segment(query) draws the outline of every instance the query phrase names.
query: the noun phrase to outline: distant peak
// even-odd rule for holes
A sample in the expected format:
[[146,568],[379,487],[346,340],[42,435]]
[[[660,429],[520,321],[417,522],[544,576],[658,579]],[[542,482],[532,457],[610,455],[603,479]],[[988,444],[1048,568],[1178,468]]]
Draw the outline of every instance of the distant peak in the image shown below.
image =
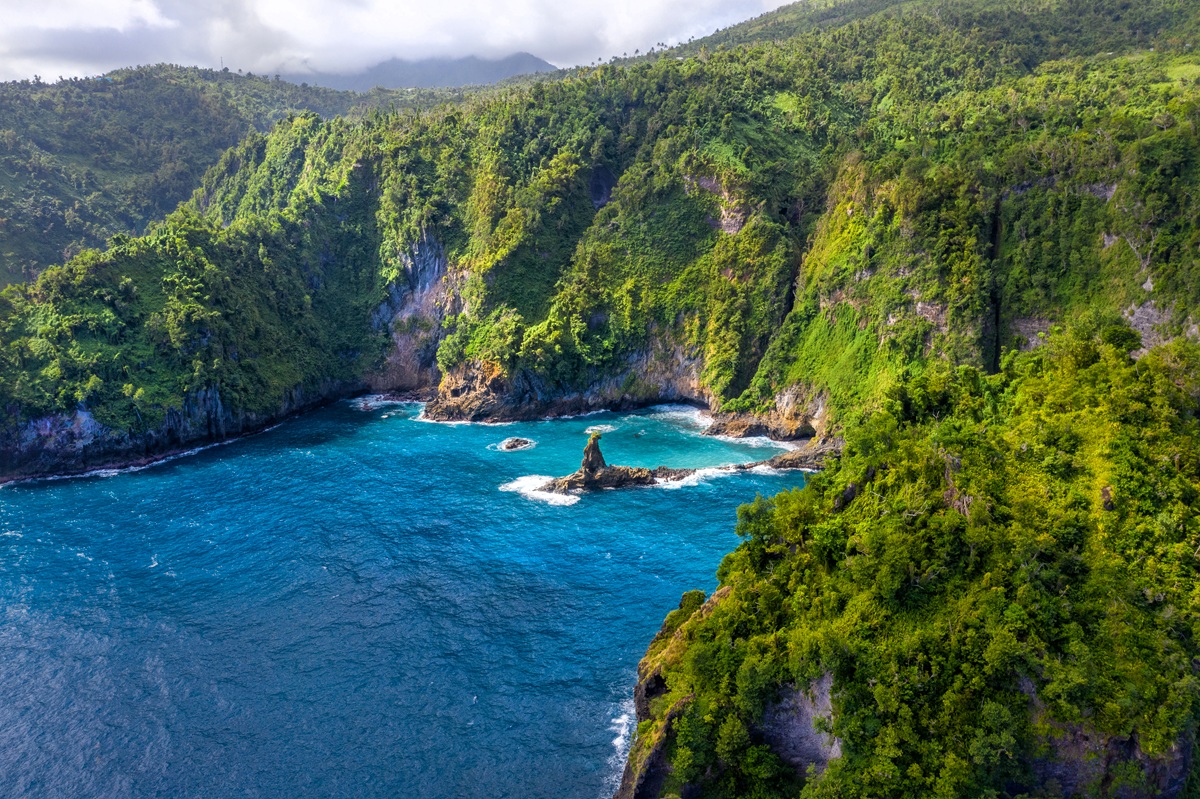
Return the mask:
[[319,72],[283,75],[287,80],[338,89],[363,92],[378,87],[393,89],[406,88],[446,88],[473,85],[487,85],[521,75],[555,71],[558,67],[528,52],[519,52],[505,57],[490,59],[477,56],[457,57],[440,57],[412,60],[393,58],[353,74],[339,74]]

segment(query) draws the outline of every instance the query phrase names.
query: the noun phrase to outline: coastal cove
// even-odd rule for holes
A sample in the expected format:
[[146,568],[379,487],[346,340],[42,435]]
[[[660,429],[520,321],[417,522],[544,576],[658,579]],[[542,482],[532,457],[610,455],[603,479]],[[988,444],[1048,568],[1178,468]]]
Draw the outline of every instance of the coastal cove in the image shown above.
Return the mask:
[[[685,590],[715,588],[715,568],[735,544],[735,505],[804,483],[800,471],[717,471],[713,467],[766,460],[784,450],[766,439],[733,440],[704,435],[700,412],[679,406],[505,425],[429,423],[418,406],[365,399],[336,403],[252,437],[140,470],[13,484],[0,489],[0,592],[6,613],[0,643],[0,794],[49,798],[70,789],[90,795],[430,797],[610,797],[619,780],[632,727],[636,666],[653,634]],[[540,494],[545,481],[576,469],[590,432],[601,432],[609,461],[636,467],[668,466],[701,470],[677,484],[566,496]],[[499,444],[517,436],[535,445],[506,453]]]

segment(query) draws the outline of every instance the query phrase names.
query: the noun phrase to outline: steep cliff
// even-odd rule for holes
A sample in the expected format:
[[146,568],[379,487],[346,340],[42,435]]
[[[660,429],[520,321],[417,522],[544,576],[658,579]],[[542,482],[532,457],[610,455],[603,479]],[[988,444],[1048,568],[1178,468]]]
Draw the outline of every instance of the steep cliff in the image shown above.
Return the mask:
[[102,469],[143,465],[196,447],[224,441],[261,430],[289,416],[311,409],[360,389],[360,385],[331,383],[314,391],[297,389],[288,393],[277,409],[253,412],[228,407],[216,391],[203,389],[185,396],[179,408],[169,408],[159,426],[139,431],[125,430],[102,424],[87,410],[77,410],[73,415],[55,414],[30,420],[19,426],[5,429],[0,440],[0,473],[5,481],[30,477],[80,474]]

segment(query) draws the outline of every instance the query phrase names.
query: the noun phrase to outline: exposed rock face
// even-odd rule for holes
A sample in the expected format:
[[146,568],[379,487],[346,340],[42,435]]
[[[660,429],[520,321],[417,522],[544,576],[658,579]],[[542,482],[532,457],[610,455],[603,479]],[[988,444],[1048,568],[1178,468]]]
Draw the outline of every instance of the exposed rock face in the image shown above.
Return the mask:
[[798,449],[788,451],[775,456],[765,462],[767,466],[779,469],[797,469],[809,471],[818,471],[824,469],[830,460],[839,456],[844,446],[844,440],[835,438],[821,440],[811,439]]
[[529,439],[514,437],[503,440],[499,446],[500,450],[506,452],[520,451],[530,449],[535,446],[535,442]]
[[719,435],[740,438],[763,436],[782,441],[800,440],[814,436],[815,431],[810,422],[803,419],[784,419],[777,415],[765,416],[754,416],[723,414],[717,414],[713,424],[704,434],[711,435]]
[[100,423],[84,408],[72,414],[56,414],[0,430],[0,481],[50,475],[73,475],[106,468],[138,466],[205,444],[218,442],[260,430],[289,415],[312,408],[362,389],[357,385],[332,382],[316,390],[295,389],[287,393],[276,412],[257,414],[229,407],[215,389],[205,389],[186,396],[182,408],[168,410],[162,424],[155,429],[137,433],[115,430]]
[[674,721],[684,714],[693,697],[689,696],[681,700],[669,709],[661,726],[655,730],[653,739],[645,742],[636,755],[632,753],[625,766],[622,777],[622,781],[614,799],[658,799],[670,770],[665,754],[674,736]]
[[593,476],[608,467],[600,449],[599,442],[601,437],[599,433],[595,433],[590,436],[588,443],[585,448],[583,458],[581,465],[581,470],[585,475]]
[[1180,740],[1164,756],[1150,757],[1143,752],[1136,736],[1115,736],[1103,734],[1082,724],[1063,724],[1050,720],[1031,680],[1023,679],[1021,685],[1022,691],[1028,696],[1035,727],[1047,730],[1040,740],[1040,745],[1030,762],[1030,772],[1036,782],[1032,789],[1052,790],[1065,797],[1115,796],[1121,799],[1173,799],[1183,795],[1191,769],[1194,748],[1190,740]]
[[612,192],[618,181],[617,176],[607,167],[603,165],[598,165],[593,168],[589,184],[589,191],[594,209],[598,211],[611,202]]
[[752,210],[746,203],[739,198],[716,178],[704,176],[695,177],[685,176],[685,185],[689,193],[698,189],[715,195],[720,202],[720,218],[707,220],[712,227],[729,235],[736,235],[743,229],[748,220]]
[[564,388],[525,370],[509,376],[495,364],[474,362],[463,365],[442,376],[437,398],[426,407],[426,417],[441,421],[524,421],[557,416],[575,415],[602,410],[628,410],[666,402],[687,403],[707,407],[711,398],[701,381],[702,353],[654,335],[647,349],[629,356],[622,368],[605,374],[597,373],[594,380],[584,388]]
[[1029,351],[1035,349],[1043,344],[1046,339],[1038,334],[1044,334],[1048,332],[1052,323],[1047,319],[1040,317],[1025,317],[1012,320],[1008,326],[1009,338],[1018,342],[1020,351]]
[[1125,313],[1125,317],[1131,328],[1141,335],[1142,341],[1142,347],[1134,351],[1133,355],[1138,358],[1151,348],[1170,340],[1170,336],[1165,332],[1169,322],[1169,316],[1152,301],[1148,301],[1139,305],[1128,308]]
[[393,346],[383,366],[378,373],[368,376],[367,383],[373,391],[413,392],[431,389],[438,385],[439,375],[435,355],[442,337],[442,320],[458,300],[447,284],[448,263],[442,244],[425,234],[402,258],[402,276],[388,287],[387,298],[371,318],[375,330],[387,330],[392,334]]
[[830,734],[817,729],[817,721],[832,722],[832,674],[828,672],[805,689],[792,687],[783,689],[777,701],[766,708],[759,729],[764,739],[782,760],[795,768],[799,774],[805,774],[811,765],[817,773],[822,773],[831,761],[841,756],[841,742]]
[[799,386],[794,386],[774,396],[773,410],[765,414],[714,414],[714,421],[705,434],[738,437],[765,436],[780,441],[791,441],[807,439],[821,435],[825,426],[826,397],[822,394],[810,395]]
[[[614,799],[658,799],[671,768],[666,758],[666,752],[675,735],[674,723],[686,710],[694,697],[686,696],[673,704],[657,723],[648,728],[644,737],[639,737],[631,748],[622,776],[622,781]],[[681,628],[672,629],[665,623],[651,645],[651,650],[638,666],[639,681],[635,691],[635,703],[636,717],[639,724],[654,720],[651,710],[651,702],[664,696],[668,689],[660,667],[655,665],[651,654],[659,642],[670,639],[682,641]],[[706,618],[733,590],[728,586],[723,586],[707,599],[689,618]],[[679,608],[685,608],[682,601]]]

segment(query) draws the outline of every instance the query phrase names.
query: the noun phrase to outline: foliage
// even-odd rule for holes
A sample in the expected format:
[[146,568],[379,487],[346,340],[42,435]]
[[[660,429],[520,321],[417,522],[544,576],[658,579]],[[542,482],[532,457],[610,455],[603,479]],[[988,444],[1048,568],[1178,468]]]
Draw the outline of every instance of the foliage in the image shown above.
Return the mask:
[[[1017,24],[981,3],[963,2],[929,12],[913,8],[811,31],[781,42],[581,71],[559,80],[502,88],[424,113],[398,109],[324,121],[312,114],[289,114],[267,135],[249,134],[204,177],[187,211],[137,243],[82,257],[65,274],[111,263],[109,282],[155,297],[178,266],[165,254],[155,268],[123,260],[185,230],[226,280],[256,269],[259,242],[225,248],[236,232],[307,224],[319,208],[324,248],[353,250],[364,273],[352,286],[316,279],[307,258],[325,268],[330,252],[275,253],[283,238],[266,235],[263,256],[294,276],[314,303],[345,303],[328,317],[351,321],[344,333],[359,342],[376,339],[367,308],[381,302],[415,244],[429,238],[446,248],[464,310],[449,317],[438,361],[445,372],[487,361],[504,374],[528,373],[549,390],[583,390],[658,341],[699,355],[705,391],[728,410],[770,410],[788,390],[812,402],[825,397],[835,425],[857,410],[878,406],[887,389],[930,358],[996,369],[1002,354],[1040,330],[1090,309],[1113,315],[1151,300],[1161,339],[1185,330],[1196,298],[1198,88],[1193,56],[1164,54],[1037,60],[1069,51],[1072,4],[1030,7],[1020,24],[1059,33],[1039,47],[1036,36],[1009,38]],[[42,298],[53,295],[36,286],[11,292],[0,314],[10,355],[0,381],[5,408],[21,417],[103,404],[87,386],[100,375],[93,356],[63,344],[54,386],[31,392],[28,352],[45,352],[34,320],[57,316]],[[274,81],[165,71],[193,96],[181,114],[217,90],[224,105],[208,119],[269,118]],[[113,104],[136,91],[165,91],[163,76],[140,69],[104,80],[18,88],[39,97],[104,97]],[[1165,43],[1195,20],[1167,3],[1127,43],[1152,34]],[[151,395],[177,398],[190,364],[144,361],[174,387]],[[91,148],[114,142],[118,126],[99,129]],[[288,321],[262,334],[287,339]],[[19,105],[34,120],[41,101]],[[64,110],[59,125],[82,125]]]
[[[1077,724],[1097,735],[1132,736],[1148,757],[1169,757],[1175,744],[1190,735],[1200,690],[1192,669],[1200,611],[1195,592],[1200,541],[1200,423],[1198,419],[1200,347],[1179,343],[1135,361],[1127,353],[1134,342],[1094,325],[1062,332],[1036,353],[1012,353],[996,375],[937,364],[893,387],[884,410],[849,428],[844,457],[804,488],[742,507],[737,530],[745,542],[723,562],[718,575],[730,592],[710,611],[681,624],[673,649],[651,648],[647,663],[662,670],[669,689],[657,708],[694,696],[677,729],[670,754],[676,782],[701,782],[703,796],[991,796],[999,786],[1035,786],[1029,765],[1052,737]],[[842,740],[843,756],[801,791],[764,764],[753,725],[782,684],[806,685],[831,671],[835,690],[833,734]]]
[[[963,796],[1029,783],[1029,755],[1072,724],[1100,735],[1134,736],[1147,757],[1160,757],[1195,727],[1194,600],[1198,486],[1196,309],[1200,304],[1200,60],[1189,50],[1200,16],[1183,0],[1001,3],[997,0],[856,0],[795,5],[694,46],[476,95],[420,111],[400,105],[321,120],[356,98],[253,78],[156,67],[84,81],[0,86],[0,110],[19,123],[0,131],[0,219],[9,263],[43,265],[120,230],[105,252],[89,249],[0,294],[0,405],[9,431],[32,419],[86,409],[115,431],[147,432],[202,390],[241,414],[273,414],[298,391],[354,391],[379,365],[388,343],[375,312],[410,276],[413,250],[433,242],[449,263],[440,370],[519,376],[549,396],[625,377],[655,347],[698,362],[702,391],[722,410],[762,413],[815,406],[847,441],[846,456],[802,491],[758,501],[738,514],[744,544],[722,564],[723,600],[708,605],[690,593],[649,652],[670,686],[638,739],[652,742],[669,722],[673,789],[693,783],[710,796]],[[843,758],[806,785],[766,747],[755,724],[782,684],[803,685],[832,672]],[[131,116],[145,113],[144,135],[128,136]],[[187,190],[192,200],[157,224]]]
[[61,79],[50,85],[39,80],[0,83],[0,284],[23,280],[90,247],[102,247],[114,233],[138,234],[187,199],[201,178],[223,153],[254,130],[267,131],[279,118],[305,109],[325,116],[356,115],[370,108],[427,107],[458,95],[447,92],[391,92],[379,90],[363,95],[290,83],[262,76],[163,65],[119,70],[92,78]]

